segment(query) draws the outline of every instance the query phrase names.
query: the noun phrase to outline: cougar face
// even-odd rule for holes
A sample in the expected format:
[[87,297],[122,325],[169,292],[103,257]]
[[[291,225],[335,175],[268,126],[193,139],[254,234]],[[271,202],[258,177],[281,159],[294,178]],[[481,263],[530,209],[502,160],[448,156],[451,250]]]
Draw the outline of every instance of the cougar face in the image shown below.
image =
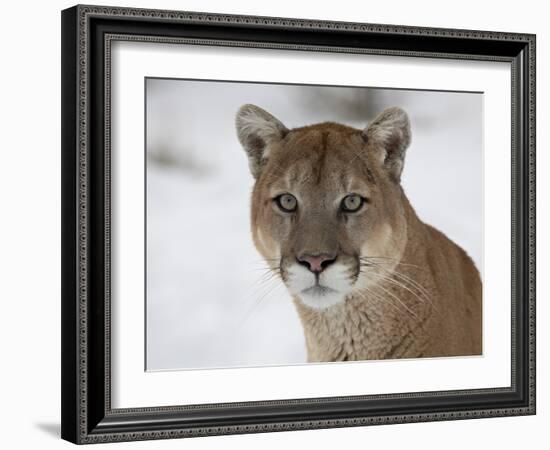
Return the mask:
[[262,109],[246,104],[238,111],[237,128],[240,141],[248,155],[251,172],[256,180],[252,195],[251,216],[252,233],[256,247],[266,260],[279,274],[291,294],[311,308],[323,309],[345,301],[348,296],[357,294],[371,283],[376,283],[376,270],[361,270],[377,258],[398,262],[406,241],[406,228],[401,201],[401,189],[399,182],[405,151],[410,139],[409,123],[406,115],[401,109],[393,108],[385,111],[364,131],[333,123],[325,123],[289,130],[279,121]]

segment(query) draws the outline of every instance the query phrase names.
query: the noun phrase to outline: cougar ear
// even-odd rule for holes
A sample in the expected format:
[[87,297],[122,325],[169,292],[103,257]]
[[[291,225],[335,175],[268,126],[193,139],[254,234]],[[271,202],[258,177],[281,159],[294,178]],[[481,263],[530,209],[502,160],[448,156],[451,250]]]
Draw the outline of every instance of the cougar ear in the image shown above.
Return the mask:
[[391,179],[396,182],[400,181],[406,151],[411,141],[411,135],[410,122],[407,113],[402,109],[397,107],[393,107],[385,110],[376,117],[367,127],[363,132],[368,142],[372,143],[379,154],[380,162],[388,172]]
[[236,126],[238,138],[249,159],[250,170],[254,178],[258,178],[265,163],[269,156],[269,145],[284,138],[289,130],[277,119],[266,111],[254,105],[246,104],[241,107],[237,113],[236,118]]

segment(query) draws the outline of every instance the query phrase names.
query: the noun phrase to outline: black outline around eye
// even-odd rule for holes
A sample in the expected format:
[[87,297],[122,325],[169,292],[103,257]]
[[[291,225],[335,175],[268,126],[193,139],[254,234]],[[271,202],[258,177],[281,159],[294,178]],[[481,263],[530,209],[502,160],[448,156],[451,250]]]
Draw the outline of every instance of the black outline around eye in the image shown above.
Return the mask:
[[[367,201],[367,199],[358,194],[348,194],[342,199],[340,208],[343,212],[348,213],[355,213],[362,209],[362,208]],[[345,200],[350,197],[352,197],[353,196],[357,196],[360,200],[359,206],[355,209],[349,209],[345,207]]]
[[[292,213],[296,211],[298,205],[298,201],[294,195],[288,193],[284,193],[274,198],[274,200],[281,211],[287,213]],[[281,198],[286,195],[288,195],[294,198],[295,202],[295,205],[294,209],[288,209],[283,206],[281,202]]]

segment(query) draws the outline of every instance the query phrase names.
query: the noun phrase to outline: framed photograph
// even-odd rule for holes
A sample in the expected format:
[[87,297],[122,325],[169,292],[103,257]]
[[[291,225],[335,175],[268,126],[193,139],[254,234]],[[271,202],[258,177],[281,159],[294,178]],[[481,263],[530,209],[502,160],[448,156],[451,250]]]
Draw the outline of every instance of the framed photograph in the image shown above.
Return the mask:
[[62,11],[62,437],[76,444],[535,414],[535,35],[91,6],[77,6]]

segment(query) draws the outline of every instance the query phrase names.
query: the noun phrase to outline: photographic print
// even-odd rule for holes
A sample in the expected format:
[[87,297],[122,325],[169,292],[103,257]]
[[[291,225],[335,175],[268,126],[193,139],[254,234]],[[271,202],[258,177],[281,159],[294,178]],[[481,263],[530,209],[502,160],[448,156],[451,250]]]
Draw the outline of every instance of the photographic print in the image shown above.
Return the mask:
[[298,85],[181,79],[145,78],[146,180],[146,371],[155,371],[446,357],[482,356],[483,202],[483,92],[413,90],[366,87]]
[[61,434],[64,439],[79,444],[526,415],[536,412],[535,293],[535,38],[534,34],[80,5],[62,11],[62,165]]

